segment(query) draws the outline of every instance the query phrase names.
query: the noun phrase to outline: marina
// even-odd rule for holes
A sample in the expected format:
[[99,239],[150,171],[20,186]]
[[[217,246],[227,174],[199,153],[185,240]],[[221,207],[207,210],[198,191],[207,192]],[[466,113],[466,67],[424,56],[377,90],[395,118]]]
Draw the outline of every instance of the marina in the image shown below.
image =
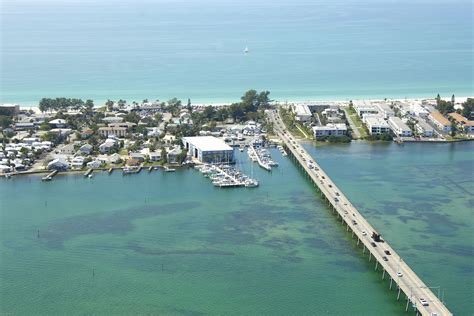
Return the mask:
[[259,183],[256,179],[249,177],[230,165],[223,164],[221,165],[206,164],[194,166],[198,170],[205,176],[203,177],[209,178],[214,186],[222,188],[239,187],[258,187]]
[[253,143],[249,145],[248,151],[248,155],[251,161],[253,162],[257,162],[260,167],[266,170],[271,172],[272,171],[272,167],[277,167],[278,163],[273,160],[272,159],[270,154],[268,150],[262,147],[258,146],[257,146]]

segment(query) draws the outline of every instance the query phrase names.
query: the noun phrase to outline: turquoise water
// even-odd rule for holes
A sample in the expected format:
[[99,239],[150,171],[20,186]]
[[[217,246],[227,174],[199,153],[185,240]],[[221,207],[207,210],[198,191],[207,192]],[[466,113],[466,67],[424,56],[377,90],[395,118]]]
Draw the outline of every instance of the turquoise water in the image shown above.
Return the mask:
[[[145,98],[167,100],[174,96],[199,102],[235,101],[249,88],[270,90],[274,98],[284,100],[432,96],[440,93],[444,96],[473,94],[472,2],[468,0],[447,1],[405,0],[390,1],[368,0],[326,0],[228,1],[206,0],[200,1],[136,0],[73,1],[59,0],[2,0],[1,15],[1,84],[0,102],[17,102],[33,104],[43,97],[63,96],[89,98],[99,101],[121,98],[140,101]],[[246,57],[242,52],[247,45],[250,51]]]
[[[274,150],[273,155],[281,165],[272,174],[255,167],[254,173],[262,185],[255,189],[216,189],[194,169],[171,173],[153,172],[124,177],[120,174],[98,174],[91,180],[78,175],[59,176],[49,183],[44,183],[36,176],[0,180],[1,221],[0,268],[0,312],[23,315],[80,314],[241,314],[264,314],[399,315],[404,312],[404,302],[396,303],[396,291],[389,292],[387,280],[383,281],[346,232],[292,162]],[[346,146],[308,147],[337,183],[429,286],[441,285],[448,305],[457,315],[471,314],[474,310],[472,303],[473,266],[472,242],[473,144],[435,145],[374,145],[356,143]],[[242,155],[237,165],[251,173],[247,157]]]

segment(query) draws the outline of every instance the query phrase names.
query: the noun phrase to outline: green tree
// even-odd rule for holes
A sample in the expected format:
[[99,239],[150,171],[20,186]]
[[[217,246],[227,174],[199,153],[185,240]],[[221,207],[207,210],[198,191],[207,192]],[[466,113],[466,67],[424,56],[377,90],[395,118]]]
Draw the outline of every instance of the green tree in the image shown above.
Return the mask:
[[113,108],[114,102],[112,100],[108,99],[105,104],[107,109],[107,111],[111,112],[112,110],[113,112]]
[[474,98],[468,98],[463,104],[463,106],[461,114],[468,119],[471,119],[472,115],[473,117],[474,109]]
[[167,163],[167,152],[165,148],[163,146],[161,149],[161,162],[163,163]]

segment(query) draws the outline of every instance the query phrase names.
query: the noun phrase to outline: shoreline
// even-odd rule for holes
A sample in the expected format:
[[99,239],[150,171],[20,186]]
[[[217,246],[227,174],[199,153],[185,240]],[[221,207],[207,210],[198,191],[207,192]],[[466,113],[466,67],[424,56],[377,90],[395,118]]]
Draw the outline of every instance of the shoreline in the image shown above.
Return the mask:
[[[370,96],[366,97],[356,96],[353,98],[344,97],[338,98],[339,97],[323,98],[307,98],[303,97],[281,98],[276,99],[272,102],[281,104],[304,103],[321,103],[340,104],[349,102],[350,100],[358,102],[364,101],[365,102],[378,102],[388,100],[393,101],[418,102],[424,100],[435,100],[436,96],[435,95],[427,96],[419,95],[421,96],[403,97],[380,97]],[[211,100],[207,101],[192,102],[192,105],[197,107],[204,106],[212,106],[216,107],[229,105],[240,101],[239,99],[233,100]],[[16,102],[15,101],[9,102],[0,102],[0,104],[19,104],[21,108],[27,108],[36,111],[38,110],[38,106],[39,100],[38,101]],[[456,96],[455,94],[456,103],[463,103],[469,98],[474,98],[474,95],[466,95]],[[93,100],[96,107],[100,107],[105,106],[106,100]],[[442,100],[449,101],[451,100],[451,96],[440,97]],[[166,102],[165,99],[159,101],[162,102]],[[184,102],[187,101],[183,99],[180,101]],[[133,100],[126,100],[131,102]],[[50,98],[56,98],[55,96]]]
[[[325,104],[324,103],[343,106],[351,100],[355,102],[381,102],[386,100],[396,102],[420,102],[423,100],[435,100],[435,97],[415,97],[411,98],[369,98],[339,99],[303,99],[299,100],[295,99],[282,101],[283,100],[275,100],[271,103],[286,104],[286,103],[290,104],[305,103]],[[192,103],[192,106],[198,107],[211,106],[216,107],[223,106],[227,106],[231,104],[240,101],[232,101],[230,102],[210,102]],[[13,102],[12,104],[19,104],[21,109],[33,110],[36,113],[40,113],[38,105],[30,105],[17,103]],[[469,98],[474,98],[474,94],[473,96],[456,96],[456,103],[461,103],[465,102]],[[96,103],[94,99],[95,107],[96,108],[102,107],[106,104]],[[440,99],[447,101],[451,101],[451,97],[443,97]]]

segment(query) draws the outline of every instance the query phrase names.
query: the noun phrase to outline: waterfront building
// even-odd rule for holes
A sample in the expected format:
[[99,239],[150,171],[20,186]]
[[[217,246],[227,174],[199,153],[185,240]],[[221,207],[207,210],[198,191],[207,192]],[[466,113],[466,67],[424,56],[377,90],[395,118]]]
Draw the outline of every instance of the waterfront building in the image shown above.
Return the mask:
[[234,162],[234,152],[233,148],[228,145],[222,140],[218,138],[211,136],[198,136],[194,137],[183,137],[182,142],[189,155],[195,159],[199,160],[200,162],[207,163],[230,162]]
[[445,132],[450,132],[451,130],[451,122],[439,112],[437,111],[432,111],[428,116],[429,119],[440,129]]
[[84,157],[80,156],[76,156],[78,157],[74,157],[71,161],[71,168],[76,169],[81,169],[83,167],[84,161]]
[[470,120],[463,116],[455,112],[447,114],[453,119],[454,119],[458,126],[463,129],[466,133],[474,133],[474,121],[472,120]]
[[416,129],[419,134],[425,137],[432,137],[434,134],[434,128],[430,126],[427,122],[420,118],[415,126]]
[[168,163],[177,163],[178,161],[178,155],[180,155],[182,151],[180,147],[178,146],[176,146],[167,152],[167,159]]
[[317,126],[313,127],[313,131],[314,135],[317,139],[318,137],[333,136],[342,136],[347,134],[347,128],[345,124],[341,123],[342,124],[328,124],[324,126]]
[[403,137],[407,137],[412,136],[412,132],[410,128],[398,117],[394,116],[395,117],[390,117],[388,120],[388,124],[390,125],[391,129],[396,136]]
[[294,107],[295,116],[296,120],[300,121],[301,122],[306,122],[310,120],[312,116],[312,114],[307,104],[295,104]]
[[367,126],[370,135],[376,135],[390,132],[390,127],[386,121],[380,116],[376,116],[372,115],[364,118],[364,121]]
[[57,170],[59,171],[66,170],[69,168],[69,164],[64,160],[59,158],[57,159],[55,159],[48,163],[47,168],[49,170]]

